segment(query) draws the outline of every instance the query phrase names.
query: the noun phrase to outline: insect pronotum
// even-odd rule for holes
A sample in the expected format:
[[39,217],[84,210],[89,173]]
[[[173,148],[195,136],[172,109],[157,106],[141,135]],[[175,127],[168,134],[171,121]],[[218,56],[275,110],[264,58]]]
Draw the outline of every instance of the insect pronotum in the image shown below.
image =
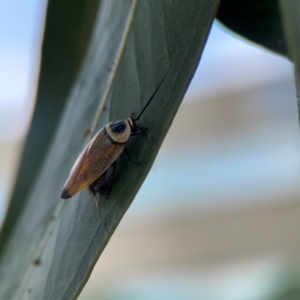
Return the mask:
[[137,136],[143,134],[147,128],[138,126],[136,123],[140,118],[156,94],[171,68],[172,63],[152,95],[149,99],[144,107],[135,119],[132,114],[130,118],[108,123],[105,127],[101,128],[91,141],[86,146],[77,159],[64,186],[61,194],[61,198],[66,199],[70,198],[87,187],[91,191],[94,197],[96,206],[98,205],[98,199],[96,196],[97,191],[99,190],[106,176],[108,168],[112,166],[113,168],[110,180],[107,198],[114,180],[114,176],[116,167],[116,160],[124,149],[128,157],[129,161],[133,164],[141,164],[141,161],[137,162],[133,162],[126,148],[126,143],[130,136]]

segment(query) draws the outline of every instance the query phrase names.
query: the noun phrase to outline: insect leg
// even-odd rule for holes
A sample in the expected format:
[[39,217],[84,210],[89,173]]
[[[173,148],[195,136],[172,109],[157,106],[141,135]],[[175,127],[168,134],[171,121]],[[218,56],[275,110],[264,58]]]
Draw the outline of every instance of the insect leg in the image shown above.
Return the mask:
[[96,207],[98,207],[98,199],[96,195],[96,193],[92,184],[88,187],[89,190],[93,195]]
[[146,127],[140,127],[136,126],[137,128],[137,132],[131,133],[130,137],[131,136],[137,136],[144,135],[146,138],[145,132],[149,129]]
[[110,178],[109,187],[107,194],[106,199],[108,199],[111,189],[114,183],[115,175],[117,164],[117,163],[115,160],[114,163],[110,166],[113,168],[112,171]]
[[143,161],[133,162],[127,148],[125,146],[124,150],[127,156],[130,163],[135,165],[139,165],[143,163],[141,162]]
[[105,171],[102,175],[91,184],[90,183],[89,187],[88,187],[92,194],[93,194],[96,206],[97,208],[99,202],[97,197],[96,194],[100,189],[102,185],[105,180],[107,173],[107,171]]

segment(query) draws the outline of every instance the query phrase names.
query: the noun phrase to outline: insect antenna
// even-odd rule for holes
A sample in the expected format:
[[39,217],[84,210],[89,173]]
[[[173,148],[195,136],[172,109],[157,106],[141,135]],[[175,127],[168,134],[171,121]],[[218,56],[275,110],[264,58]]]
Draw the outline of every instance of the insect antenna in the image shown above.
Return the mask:
[[159,84],[152,95],[149,99],[144,107],[137,117],[133,119],[133,121],[137,121],[139,120],[141,116],[147,108],[154,97],[162,84],[168,74],[171,69],[171,68],[177,60],[178,58],[177,56],[177,59],[176,59],[172,62],[170,66],[163,77]]

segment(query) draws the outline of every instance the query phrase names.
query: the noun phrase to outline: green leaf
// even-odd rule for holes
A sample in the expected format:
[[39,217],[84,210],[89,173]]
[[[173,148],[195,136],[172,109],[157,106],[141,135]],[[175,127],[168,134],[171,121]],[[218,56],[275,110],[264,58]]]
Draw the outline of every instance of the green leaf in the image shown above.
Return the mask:
[[300,56],[299,52],[300,48],[300,25],[299,21],[300,17],[300,5],[299,1],[286,0],[284,1],[280,1],[281,14],[282,16],[285,36],[290,56],[295,63],[298,70],[300,66]]
[[281,1],[280,2],[281,13],[283,21],[285,37],[288,48],[289,55],[294,63],[295,65],[295,70],[296,86],[298,102],[298,118],[299,116],[300,107],[299,103],[300,83],[300,77],[299,73],[300,67],[300,24],[299,22],[300,18],[300,5],[299,1],[289,0]]
[[220,22],[231,30],[245,38],[266,48],[279,54],[287,56],[286,46],[283,33],[279,10],[278,1],[268,0],[260,1],[262,0],[222,0],[217,14],[217,18]]
[[[9,209],[3,227],[1,228],[0,243],[0,256],[4,247],[12,229],[17,221],[26,201],[29,192],[32,187],[51,142],[68,95],[73,84],[86,51],[96,16],[96,12],[99,5],[98,0],[90,0],[86,5],[84,0],[71,0],[67,1],[53,0],[49,2],[47,13],[47,22],[45,27],[44,40],[42,50],[42,66],[39,81],[39,86],[34,114],[23,152],[17,180],[15,184],[14,192],[11,198]],[[84,30],[84,35],[77,34]]]
[[[56,133],[40,170],[27,197],[23,200],[26,204],[19,216],[15,227],[6,238],[6,246],[1,255],[0,270],[0,299],[26,298],[30,295],[30,299],[73,299],[77,297],[87,280],[96,262],[127,209],[130,205],[151,167],[163,140],[170,126],[196,68],[218,6],[218,0],[162,1],[107,1],[101,1],[99,8],[95,6],[96,18],[85,58],[69,95]],[[123,154],[118,160],[118,173],[109,200],[105,199],[106,190],[102,191],[99,207],[95,207],[93,198],[86,190],[65,201],[59,198],[62,187],[75,160],[84,146],[98,130],[112,120],[128,118],[132,112],[139,112],[156,87],[171,63],[178,57],[157,95],[139,122],[139,125],[148,127],[147,137],[132,138],[127,145],[134,160],[143,160],[143,164],[139,166],[130,165]],[[48,16],[47,23],[55,22],[55,16]],[[82,26],[77,32],[82,36],[85,32]],[[60,60],[61,67],[56,72],[64,69],[64,62]],[[46,70],[46,65],[42,63],[42,75]],[[42,80],[38,88],[42,88]],[[85,134],[89,130],[89,137]]]

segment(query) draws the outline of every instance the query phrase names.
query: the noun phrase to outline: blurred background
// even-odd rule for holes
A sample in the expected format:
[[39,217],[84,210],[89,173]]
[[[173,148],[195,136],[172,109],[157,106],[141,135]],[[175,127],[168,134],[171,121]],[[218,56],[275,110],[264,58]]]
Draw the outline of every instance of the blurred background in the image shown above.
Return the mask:
[[[297,230],[300,226],[300,192],[299,127],[292,64],[284,58],[242,40],[215,23],[210,35],[198,69],[183,102],[152,169],[134,201],[105,249],[79,299],[109,299],[113,300],[134,299],[268,300],[283,299],[300,299],[300,240]],[[22,146],[31,118],[37,82],[45,9],[45,1],[31,0],[23,4],[19,1],[0,2],[0,215],[0,220],[3,221]]]

